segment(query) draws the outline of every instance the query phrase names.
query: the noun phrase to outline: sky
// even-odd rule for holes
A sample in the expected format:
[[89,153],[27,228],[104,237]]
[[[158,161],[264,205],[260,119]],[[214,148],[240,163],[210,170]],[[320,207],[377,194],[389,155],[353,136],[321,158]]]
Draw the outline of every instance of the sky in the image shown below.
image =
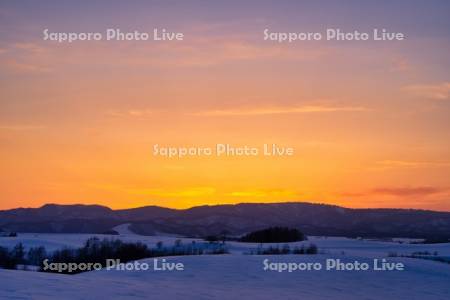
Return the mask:
[[[390,207],[450,210],[450,3],[446,1],[245,1],[78,1],[0,1],[0,209],[41,206],[46,203],[70,204],[75,203],[106,205],[114,209],[153,205],[176,208],[230,203],[303,201],[334,204],[355,208]],[[265,143],[293,147],[296,155],[288,157],[198,157],[170,158],[151,155],[154,144],[176,147],[211,147],[218,143],[257,146]],[[263,40],[263,31],[267,28],[274,32],[322,32],[328,28],[367,32],[376,28],[405,33],[404,41],[306,41],[290,43]],[[52,32],[103,32],[108,28],[118,28],[124,31],[150,32],[155,28],[184,33],[184,41],[90,41],[63,43],[42,40],[45,28]]]

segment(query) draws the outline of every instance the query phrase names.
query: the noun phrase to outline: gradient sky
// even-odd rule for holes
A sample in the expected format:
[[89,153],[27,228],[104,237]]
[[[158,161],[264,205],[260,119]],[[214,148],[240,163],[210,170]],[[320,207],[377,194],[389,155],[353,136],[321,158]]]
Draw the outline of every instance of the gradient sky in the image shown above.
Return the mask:
[[[450,210],[450,1],[336,1],[134,1],[0,1],[0,209],[19,207],[36,207],[46,203],[95,203],[117,208],[153,205],[182,208],[206,204],[250,202],[303,201],[338,204],[350,207],[394,207]],[[217,143],[258,146],[270,142],[295,147],[296,156],[279,158],[223,158],[211,157],[172,159],[151,156],[153,144],[176,146],[212,146]],[[405,33],[406,41],[384,42],[300,42],[289,44],[263,41],[262,31],[267,28],[273,31],[323,31],[329,27],[363,31],[382,28]],[[42,40],[44,28],[59,32],[102,32],[107,28],[148,31],[158,28],[184,32],[186,38],[180,42],[113,42],[97,41],[60,44]]]

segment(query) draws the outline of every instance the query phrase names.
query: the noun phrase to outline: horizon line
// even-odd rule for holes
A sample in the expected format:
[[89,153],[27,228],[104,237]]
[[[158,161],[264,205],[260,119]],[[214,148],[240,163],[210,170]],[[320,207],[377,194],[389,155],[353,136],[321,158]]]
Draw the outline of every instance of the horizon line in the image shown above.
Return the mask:
[[60,204],[52,202],[44,204],[38,207],[18,207],[6,209],[0,209],[0,212],[13,210],[24,209],[39,209],[49,205],[62,206],[97,206],[107,208],[113,211],[128,210],[144,208],[151,207],[155,207],[172,210],[181,211],[202,207],[232,206],[251,204],[256,205],[263,205],[286,204],[308,204],[317,205],[332,206],[352,210],[407,210],[424,211],[439,212],[450,213],[450,210],[439,210],[419,208],[389,208],[385,207],[365,208],[356,208],[344,206],[339,205],[319,202],[297,201],[284,201],[282,202],[243,202],[235,203],[211,204],[197,205],[185,208],[175,208],[156,205],[149,205],[126,208],[121,208],[115,209],[105,205],[97,204],[74,203],[64,204]]

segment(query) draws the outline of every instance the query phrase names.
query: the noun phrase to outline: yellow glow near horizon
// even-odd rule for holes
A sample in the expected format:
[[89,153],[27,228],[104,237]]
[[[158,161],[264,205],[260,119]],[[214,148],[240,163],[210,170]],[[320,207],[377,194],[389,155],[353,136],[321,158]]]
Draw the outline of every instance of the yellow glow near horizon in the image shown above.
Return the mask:
[[[155,43],[107,42],[60,44],[45,42],[32,35],[18,40],[8,38],[0,46],[0,165],[1,209],[38,206],[48,203],[94,203],[116,208],[125,208],[149,205],[184,208],[205,204],[302,201],[336,204],[352,207],[394,207],[450,210],[450,154],[449,121],[450,77],[445,64],[449,42],[445,37],[412,37],[403,42],[375,44],[315,43],[291,44],[267,43],[254,38],[254,22],[234,24],[185,24],[187,41],[175,43]],[[156,157],[152,155],[153,144],[175,147],[213,147],[218,143],[261,148],[264,143],[295,148],[295,155],[287,157],[194,157],[176,158]],[[423,54],[420,46],[425,44],[432,55]],[[20,28],[35,28],[23,19]],[[95,29],[101,25],[91,20]]]

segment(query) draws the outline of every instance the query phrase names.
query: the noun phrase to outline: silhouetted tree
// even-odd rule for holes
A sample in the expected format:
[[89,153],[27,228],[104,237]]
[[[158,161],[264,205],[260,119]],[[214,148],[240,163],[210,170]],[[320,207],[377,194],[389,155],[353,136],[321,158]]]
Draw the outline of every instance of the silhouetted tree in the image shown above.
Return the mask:
[[45,247],[41,246],[39,247],[34,247],[29,249],[28,252],[27,256],[27,260],[29,264],[39,266],[45,258],[47,255]]
[[306,239],[305,235],[297,229],[293,229],[285,227],[271,227],[266,229],[255,231],[248,234],[241,238],[240,241],[244,242],[265,243],[284,243],[289,242],[302,241]]

